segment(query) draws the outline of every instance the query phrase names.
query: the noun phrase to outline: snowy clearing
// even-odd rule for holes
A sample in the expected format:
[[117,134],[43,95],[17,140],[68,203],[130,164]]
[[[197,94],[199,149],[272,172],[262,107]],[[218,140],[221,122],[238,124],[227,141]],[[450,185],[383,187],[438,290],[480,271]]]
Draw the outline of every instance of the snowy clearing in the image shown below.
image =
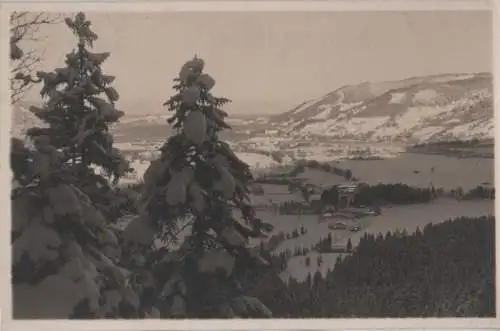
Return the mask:
[[[236,155],[243,161],[249,165],[251,169],[256,170],[260,170],[271,169],[280,165],[279,163],[275,161],[270,157],[262,154],[254,153],[238,153],[237,151]],[[121,183],[131,183],[136,182],[142,178],[145,172],[149,166],[150,162],[149,160],[141,160],[135,159],[131,161],[130,165],[134,170],[134,174],[125,178],[121,180]]]
[[391,100],[388,102],[391,104],[396,104],[403,103],[404,99],[406,95],[406,93],[400,92],[398,93],[392,93],[391,96]]
[[346,122],[346,130],[350,133],[354,134],[362,132],[368,132],[374,130],[381,125],[388,121],[391,118],[388,116],[379,116],[377,117],[355,117]]
[[274,160],[270,157],[262,154],[237,152],[236,154],[241,160],[249,165],[252,169],[265,168],[270,168],[274,166],[279,166],[279,163]]
[[413,99],[414,102],[427,103],[432,101],[440,95],[434,90],[432,89],[425,89],[419,91],[414,94]]

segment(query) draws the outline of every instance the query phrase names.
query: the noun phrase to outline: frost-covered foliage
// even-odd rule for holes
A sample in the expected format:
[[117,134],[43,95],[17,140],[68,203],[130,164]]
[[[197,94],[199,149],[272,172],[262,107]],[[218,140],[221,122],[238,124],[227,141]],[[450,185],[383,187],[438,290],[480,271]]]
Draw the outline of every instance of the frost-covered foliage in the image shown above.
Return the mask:
[[[248,165],[241,161],[231,150],[228,144],[218,139],[218,132],[229,127],[225,122],[227,114],[220,108],[230,100],[213,96],[210,92],[215,83],[214,79],[203,72],[204,61],[196,56],[183,66],[174,82],[175,94],[165,104],[174,114],[168,121],[179,131],[168,139],[161,149],[161,157],[152,162],[144,175],[144,190],[141,196],[142,207],[140,214],[124,231],[124,240],[149,249],[144,266],[151,272],[152,280],[148,288],[150,295],[144,304],[158,309],[162,317],[173,318],[269,317],[272,313],[257,299],[243,295],[248,283],[249,273],[269,264],[258,254],[258,250],[248,247],[248,238],[264,236],[272,230],[272,226],[258,219],[248,197],[249,191],[247,187],[252,178]],[[159,239],[165,242],[175,242],[180,229],[188,226],[191,232],[178,243],[177,247],[154,254],[151,249],[154,240]],[[243,216],[242,223],[233,216],[233,209],[239,209]]]
[[[107,217],[108,208],[112,203],[112,191],[106,178],[94,173],[90,164],[102,166],[115,179],[120,177],[128,167],[120,153],[112,147],[113,141],[107,126],[124,114],[113,106],[119,94],[109,85],[115,77],[104,75],[99,66],[108,57],[110,53],[91,53],[87,49],[97,38],[84,14],[79,12],[74,19],[67,18],[66,23],[78,38],[78,49],[66,55],[66,67],[57,69],[53,72],[38,72],[43,84],[41,91],[44,102],[43,108],[31,107],[32,112],[47,123],[47,128],[32,128],[27,132],[33,143],[31,147],[16,139],[11,140],[11,168],[13,173],[12,206],[12,272],[14,318],[89,318],[131,316],[139,304],[137,296],[129,282],[130,273],[118,265],[121,253],[118,238]],[[109,101],[99,98],[99,94],[106,94]]]
[[33,106],[29,108],[37,117],[49,124],[49,128],[33,128],[28,131],[28,135],[32,137],[46,136],[51,140],[47,141],[56,148],[67,148],[70,161],[79,163],[84,167],[94,164],[103,168],[116,179],[125,174],[128,169],[128,165],[118,151],[112,147],[113,139],[109,132],[109,125],[117,121],[125,113],[115,108],[115,102],[120,98],[117,92],[110,84],[115,80],[115,76],[105,75],[99,66],[109,57],[111,53],[92,53],[87,48],[92,46],[97,36],[90,28],[91,22],[85,19],[84,14],[78,14],[74,21],[68,18],[64,21],[79,39],[77,49],[66,55],[65,67],[57,68],[52,72],[37,72],[37,76],[42,80],[43,86],[40,93],[46,100],[45,105],[41,108]]

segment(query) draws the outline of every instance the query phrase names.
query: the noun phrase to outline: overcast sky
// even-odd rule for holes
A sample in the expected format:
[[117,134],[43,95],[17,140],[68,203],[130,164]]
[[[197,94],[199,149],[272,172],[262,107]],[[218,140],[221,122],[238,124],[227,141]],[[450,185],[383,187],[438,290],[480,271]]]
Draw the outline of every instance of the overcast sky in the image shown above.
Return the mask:
[[[206,72],[217,80],[214,94],[233,99],[229,112],[248,113],[283,112],[306,100],[320,96],[344,85],[372,81],[390,80],[439,73],[492,71],[492,18],[490,12],[346,12],[300,13],[296,12],[200,13],[103,13],[91,12],[87,15],[100,38],[95,45],[95,52],[110,51],[111,55],[103,66],[105,72],[116,76],[115,86],[122,96],[119,105],[127,114],[156,113],[163,111],[161,104],[172,94],[171,81],[177,74],[182,64],[196,53],[206,61]],[[45,38],[42,43],[46,50],[41,69],[48,70],[63,66],[64,55],[75,46],[76,40],[64,23],[43,29],[41,33]],[[36,99],[38,90],[29,93],[29,99]]]

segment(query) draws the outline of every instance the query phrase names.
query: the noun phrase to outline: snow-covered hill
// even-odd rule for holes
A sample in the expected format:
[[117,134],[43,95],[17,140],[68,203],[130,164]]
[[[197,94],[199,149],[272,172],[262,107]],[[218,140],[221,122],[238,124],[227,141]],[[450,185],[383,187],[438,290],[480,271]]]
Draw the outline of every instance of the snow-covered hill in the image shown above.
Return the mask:
[[284,134],[298,136],[326,136],[334,138],[379,141],[420,142],[433,140],[454,139],[488,138],[493,137],[493,122],[492,75],[487,73],[476,74],[450,74],[411,78],[399,81],[375,83],[367,82],[357,85],[343,87],[317,99],[307,101],[288,112],[268,118],[268,125]]
[[[247,137],[259,135],[301,140],[307,140],[314,135],[340,140],[347,140],[407,143],[453,139],[489,138],[494,137],[492,75],[486,72],[476,74],[447,74],[409,78],[404,80],[374,83],[370,82],[342,87],[316,99],[306,101],[289,111],[281,114],[255,118],[230,116],[229,121],[233,128],[233,134],[243,133]],[[160,137],[170,134],[171,129],[165,120],[172,114],[160,113],[125,116],[114,126],[113,130],[117,137],[125,137],[124,141]],[[14,118],[14,133],[18,133],[37,122],[33,115],[27,111],[28,105],[18,104]]]

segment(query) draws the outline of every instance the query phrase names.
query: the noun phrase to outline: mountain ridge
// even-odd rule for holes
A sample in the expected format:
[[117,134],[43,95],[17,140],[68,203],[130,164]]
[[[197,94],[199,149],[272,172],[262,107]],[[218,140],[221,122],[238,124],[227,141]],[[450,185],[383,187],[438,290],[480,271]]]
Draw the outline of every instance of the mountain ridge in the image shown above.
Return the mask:
[[[291,136],[301,139],[313,136],[321,136],[341,140],[382,141],[404,143],[418,143],[453,139],[464,140],[473,139],[488,139],[493,137],[493,89],[492,74],[487,72],[477,73],[450,73],[411,77],[400,80],[376,82],[365,81],[358,84],[344,85],[315,99],[306,100],[286,112],[255,117],[232,115],[227,119],[236,131],[241,130],[251,135],[270,135]],[[148,126],[169,127],[165,120],[170,116],[168,112],[125,116],[115,127],[124,133],[129,128],[136,132],[147,130]],[[15,106],[14,121],[15,131],[20,132],[19,127],[39,125],[39,121],[28,111],[30,103],[21,103]]]
[[444,74],[409,78],[400,81],[364,82],[357,85],[346,85],[316,99],[305,101],[289,111],[268,117],[268,127],[282,134],[301,137],[314,136],[325,136],[337,139],[349,139],[381,141],[394,141],[411,143],[436,140],[477,138],[484,139],[493,137],[493,107],[492,74],[486,72],[474,73]]

